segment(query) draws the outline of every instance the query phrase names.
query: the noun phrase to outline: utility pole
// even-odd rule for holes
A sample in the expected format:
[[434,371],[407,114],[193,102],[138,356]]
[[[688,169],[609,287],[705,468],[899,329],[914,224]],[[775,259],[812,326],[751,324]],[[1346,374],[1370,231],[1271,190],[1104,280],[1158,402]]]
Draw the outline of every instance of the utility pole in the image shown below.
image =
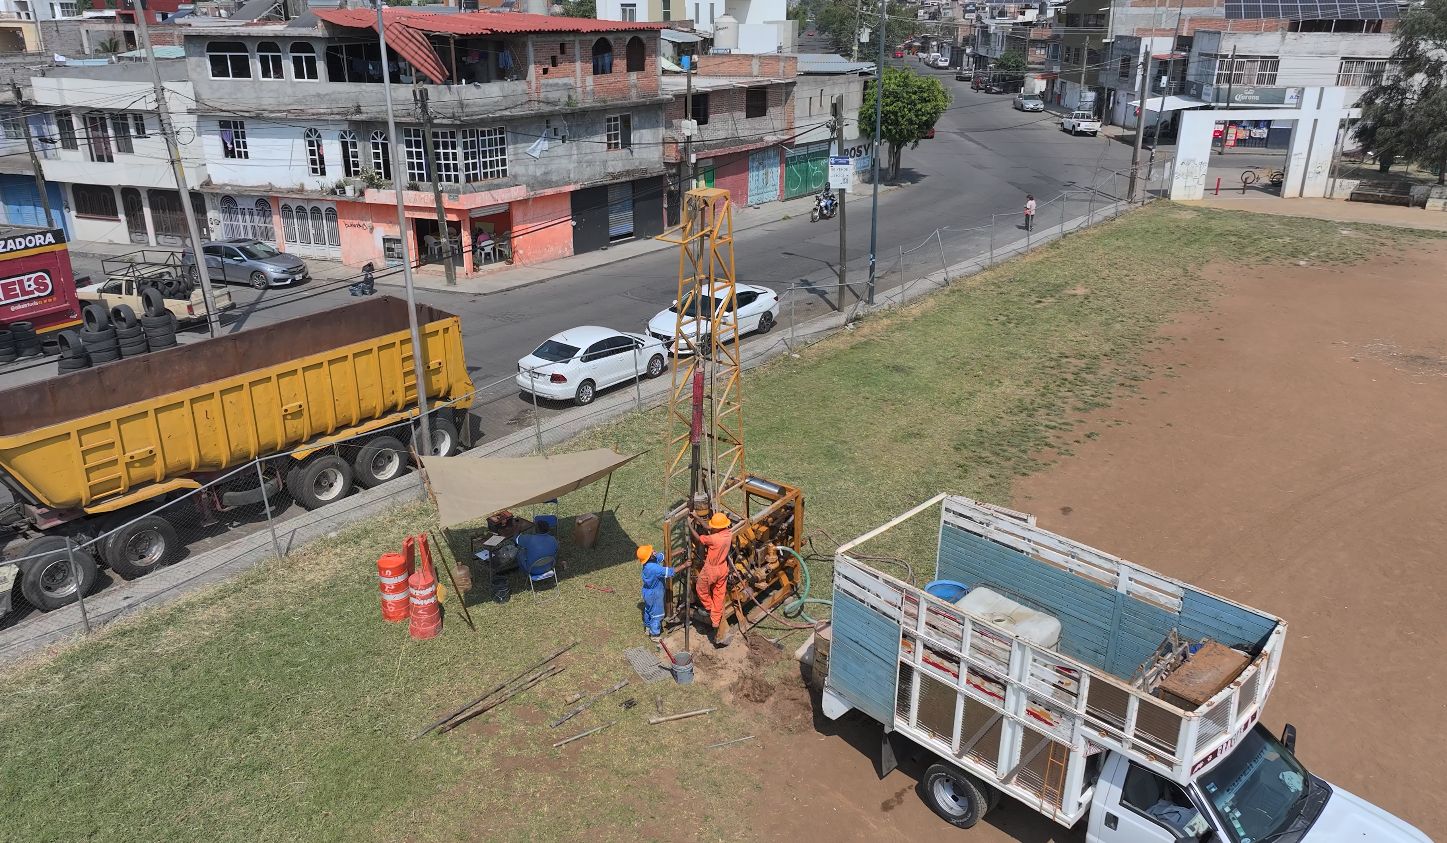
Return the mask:
[[135,5],[135,16],[140,44],[152,73],[158,116],[176,184],[183,217],[186,223],[194,264],[201,286],[207,313],[207,325],[211,337],[216,337],[219,326],[219,313],[214,299],[210,276],[202,246],[203,242],[196,221],[181,154],[157,62],[153,52],[146,19],[148,3],[140,0]]
[[856,23],[853,34],[851,60],[858,61],[859,53],[859,48],[862,23],[862,11],[865,0],[857,0],[856,5]]
[[[693,136],[698,128],[692,124],[692,80],[697,56],[685,56],[686,93],[684,106],[686,130],[684,136],[684,154],[680,176],[680,222],[687,211],[684,199],[688,191],[696,186],[697,174],[696,165],[691,150]],[[687,172],[687,182],[683,180],[683,174]]]
[[[1235,62],[1237,47],[1233,45],[1229,60],[1228,91],[1223,116],[1223,127],[1219,153],[1224,154],[1230,127],[1229,117],[1224,115],[1229,113],[1232,102],[1232,96],[1234,92],[1234,80],[1237,70]],[[1213,100],[1214,98],[1214,87],[1213,89]]]
[[444,271],[447,286],[457,286],[456,269],[453,260],[450,232],[447,222],[444,202],[439,180],[439,175],[436,160],[431,117],[428,101],[428,92],[423,86],[414,87],[414,99],[421,117],[425,160],[429,174],[439,232],[438,237],[444,257]]
[[[838,294],[839,310],[843,312],[845,305],[845,295],[847,288],[846,221],[846,191],[842,188],[837,191],[837,199],[839,219],[839,290]],[[844,133],[843,96],[835,96],[831,107],[837,151],[840,156],[844,156]]]
[[1152,150],[1158,144],[1159,138],[1160,124],[1165,111],[1166,102],[1174,61],[1174,55],[1180,35],[1185,0],[1180,0],[1177,12],[1177,18],[1165,68],[1165,81],[1162,86],[1161,99],[1161,107],[1159,111],[1157,120],[1153,127],[1152,140]]
[[[31,161],[37,192],[45,214],[47,228],[56,228],[43,173],[40,161],[37,155],[27,116],[22,108],[20,117],[29,155]],[[22,104],[22,92],[18,83],[12,82],[12,92],[18,109]]]
[[377,0],[376,5],[384,95],[390,148],[393,165],[393,191],[396,202],[398,232],[403,260],[402,264],[409,328],[413,350],[412,354],[419,413],[418,421],[417,452],[423,456],[433,455],[426,390],[425,348],[422,343],[417,318],[411,251],[408,238],[403,190],[406,165],[403,147],[396,125],[383,12],[383,0]]
[[[1139,38],[1142,52],[1138,76],[1137,124],[1135,133],[1128,184],[1127,199],[1128,203],[1135,201],[1138,181],[1139,163],[1143,147],[1148,87],[1148,73],[1151,56],[1151,48],[1147,38]],[[1161,5],[1157,3],[1153,17],[1152,32],[1158,30]]]
[[883,149],[883,143],[881,135],[882,120],[883,74],[887,21],[886,14],[888,0],[879,0],[880,5],[879,20],[879,50],[876,61],[876,99],[874,137],[873,178],[873,191],[871,211],[871,226],[866,303],[872,306],[875,302],[877,253],[877,232],[880,171],[880,159]]

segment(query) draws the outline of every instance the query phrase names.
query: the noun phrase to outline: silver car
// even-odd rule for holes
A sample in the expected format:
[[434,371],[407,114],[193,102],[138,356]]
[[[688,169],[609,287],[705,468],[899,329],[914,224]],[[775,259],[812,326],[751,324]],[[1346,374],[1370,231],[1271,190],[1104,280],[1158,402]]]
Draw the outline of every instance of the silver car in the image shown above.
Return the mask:
[[[259,290],[275,286],[287,286],[309,280],[310,274],[305,262],[296,256],[281,252],[271,245],[261,241],[244,239],[208,242],[203,245],[208,273],[213,281],[229,283],[246,283]],[[185,259],[188,265],[194,262],[189,252]]]
[[1015,96],[1013,102],[1013,106],[1015,109],[1027,112],[1043,112],[1045,108],[1042,98],[1035,94],[1026,94],[1022,93]]

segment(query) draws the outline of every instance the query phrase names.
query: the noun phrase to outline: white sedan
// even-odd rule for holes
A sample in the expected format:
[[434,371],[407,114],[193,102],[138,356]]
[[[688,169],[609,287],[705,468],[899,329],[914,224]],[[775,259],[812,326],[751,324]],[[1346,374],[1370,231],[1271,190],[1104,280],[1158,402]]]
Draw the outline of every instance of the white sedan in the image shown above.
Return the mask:
[[[757,332],[761,334],[769,332],[777,321],[780,309],[779,295],[769,288],[739,283],[736,287],[736,303],[731,306],[720,297],[714,299],[714,313],[726,325],[737,319],[739,335]],[[678,353],[674,347],[679,320],[678,301],[653,317],[648,324],[648,334],[662,342],[667,350]],[[706,336],[711,329],[705,313],[705,324],[696,329],[696,318],[700,309],[695,305],[689,307],[683,323],[684,335],[692,338],[697,329]],[[682,353],[691,353],[684,344]]]
[[546,399],[570,400],[579,405],[591,404],[599,390],[643,377],[658,377],[666,368],[666,349],[658,339],[640,334],[624,333],[596,326],[581,326],[556,334],[518,362],[517,385],[524,391]]

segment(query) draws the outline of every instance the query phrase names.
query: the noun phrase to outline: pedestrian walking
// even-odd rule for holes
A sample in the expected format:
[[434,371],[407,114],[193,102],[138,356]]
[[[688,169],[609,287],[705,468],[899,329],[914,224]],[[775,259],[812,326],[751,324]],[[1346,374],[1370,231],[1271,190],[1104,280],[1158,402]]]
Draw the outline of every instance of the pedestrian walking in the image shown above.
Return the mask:
[[1036,201],[1032,194],[1027,194],[1026,200],[1024,206],[1025,227],[1027,231],[1033,231],[1033,221],[1036,211]]

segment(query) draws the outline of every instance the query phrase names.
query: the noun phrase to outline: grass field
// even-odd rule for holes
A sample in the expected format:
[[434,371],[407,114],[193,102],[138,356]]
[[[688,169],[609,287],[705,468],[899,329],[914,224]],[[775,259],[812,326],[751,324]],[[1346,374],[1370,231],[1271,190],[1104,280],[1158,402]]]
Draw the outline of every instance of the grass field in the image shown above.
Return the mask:
[[[236,581],[118,625],[82,643],[4,671],[0,709],[0,840],[562,839],[671,838],[690,827],[701,837],[742,836],[727,802],[686,798],[688,792],[757,787],[695,747],[748,733],[747,715],[730,710],[657,728],[645,725],[657,694],[671,713],[716,702],[703,686],[634,685],[557,730],[547,727],[570,691],[594,692],[632,674],[620,652],[642,642],[633,547],[658,536],[663,413],[654,411],[594,431],[569,448],[606,443],[624,450],[656,449],[615,476],[602,539],[594,551],[562,550],[572,564],[555,599],[520,594],[508,606],[475,605],[476,635],[452,612],[440,640],[418,644],[379,618],[374,561],[432,520],[428,506],[405,507],[259,568]],[[1159,204],[1010,263],[749,374],[745,383],[749,466],[758,473],[803,486],[809,499],[806,526],[845,540],[941,490],[1007,501],[1011,482],[1094,432],[1074,423],[1080,412],[1131,399],[1130,386],[1145,376],[1142,355],[1174,313],[1209,305],[1210,288],[1197,272],[1213,260],[1253,266],[1269,281],[1271,264],[1358,262],[1423,234],[1358,226],[1342,237],[1339,224],[1198,210]],[[564,673],[447,736],[408,741],[421,725],[573,639]],[[595,487],[563,499],[563,515],[595,509],[601,490]],[[557,751],[551,742],[612,720],[610,729]],[[827,594],[827,571],[815,571],[815,597]],[[624,712],[615,703],[631,695],[640,706]],[[615,588],[616,595],[585,589],[585,582]]]

